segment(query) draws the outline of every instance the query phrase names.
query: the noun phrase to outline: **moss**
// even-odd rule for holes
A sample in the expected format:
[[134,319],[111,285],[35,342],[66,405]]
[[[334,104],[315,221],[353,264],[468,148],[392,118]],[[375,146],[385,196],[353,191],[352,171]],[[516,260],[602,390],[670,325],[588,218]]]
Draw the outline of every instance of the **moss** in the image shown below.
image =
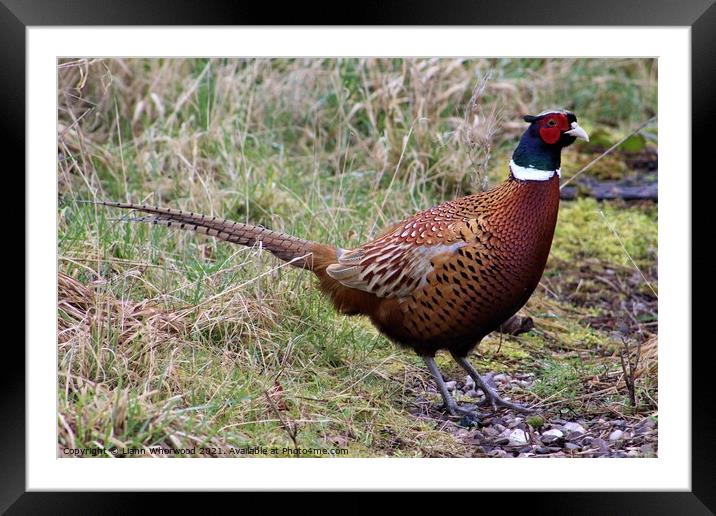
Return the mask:
[[527,416],[526,422],[529,426],[533,428],[538,429],[542,428],[545,424],[545,419],[541,416],[537,415],[533,415],[528,417]]
[[[612,153],[605,156],[598,161],[591,165],[587,173],[589,177],[603,181],[612,180],[618,180],[622,178],[629,172],[629,168],[621,153]],[[565,172],[563,177],[567,179],[593,161],[600,154],[584,153],[577,153],[575,149],[564,153],[562,160],[562,170]]]
[[640,266],[652,263],[656,258],[658,238],[657,216],[655,209],[621,209],[616,203],[608,202],[600,203],[593,199],[587,198],[561,204],[551,255],[552,266],[557,262],[575,263],[588,259],[596,259],[603,262],[633,267],[626,253]]

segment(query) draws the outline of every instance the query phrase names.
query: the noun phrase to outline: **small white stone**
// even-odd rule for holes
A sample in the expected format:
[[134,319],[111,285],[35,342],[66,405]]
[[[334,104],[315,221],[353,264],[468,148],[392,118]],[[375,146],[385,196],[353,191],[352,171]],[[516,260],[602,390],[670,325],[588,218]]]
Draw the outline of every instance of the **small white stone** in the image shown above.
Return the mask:
[[615,441],[619,440],[623,438],[624,433],[622,430],[616,429],[609,434],[609,440],[611,441]]
[[558,429],[553,428],[544,432],[543,432],[542,436],[550,436],[555,438],[553,439],[558,439],[564,436],[563,432]]
[[472,389],[475,387],[475,383],[471,376],[466,376],[465,379],[465,385],[468,390]]
[[456,381],[452,380],[453,381],[449,381],[445,384],[448,390],[452,391],[455,390],[457,383]]
[[572,422],[568,422],[564,425],[564,429],[568,432],[584,433],[587,431],[578,423]]
[[509,443],[512,445],[524,445],[529,442],[527,434],[521,429],[514,429],[509,435]]

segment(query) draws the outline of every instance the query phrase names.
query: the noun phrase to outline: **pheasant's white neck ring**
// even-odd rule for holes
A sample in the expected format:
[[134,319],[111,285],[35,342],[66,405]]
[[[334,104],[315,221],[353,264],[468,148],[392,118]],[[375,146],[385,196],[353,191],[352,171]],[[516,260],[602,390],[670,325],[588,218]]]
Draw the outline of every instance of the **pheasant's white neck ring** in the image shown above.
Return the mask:
[[545,181],[551,179],[556,174],[559,178],[560,174],[560,169],[552,170],[542,170],[530,167],[525,167],[518,165],[513,161],[511,160],[509,164],[510,170],[513,176],[517,179],[531,181]]

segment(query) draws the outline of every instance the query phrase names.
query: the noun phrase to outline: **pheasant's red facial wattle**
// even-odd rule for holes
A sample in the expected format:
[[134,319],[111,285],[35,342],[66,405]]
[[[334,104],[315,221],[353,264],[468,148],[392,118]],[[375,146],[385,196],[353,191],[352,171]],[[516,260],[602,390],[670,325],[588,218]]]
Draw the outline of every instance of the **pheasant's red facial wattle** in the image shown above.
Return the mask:
[[566,116],[562,114],[556,113],[545,117],[545,118],[540,120],[539,129],[539,133],[542,140],[548,144],[554,144],[560,139],[562,132],[570,131],[570,125]]

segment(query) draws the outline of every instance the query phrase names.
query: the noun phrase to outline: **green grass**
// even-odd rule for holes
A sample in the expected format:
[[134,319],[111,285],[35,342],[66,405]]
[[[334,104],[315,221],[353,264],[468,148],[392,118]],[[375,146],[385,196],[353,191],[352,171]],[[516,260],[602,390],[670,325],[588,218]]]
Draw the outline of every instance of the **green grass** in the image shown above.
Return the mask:
[[[493,71],[481,102],[502,107],[502,119],[490,140],[492,152],[486,171],[492,185],[505,178],[505,165],[523,127],[521,105],[533,113],[555,105],[574,108],[587,131],[607,124],[612,133],[623,134],[652,115],[656,105],[656,60],[251,60],[180,60],[68,61],[59,68],[58,269],[88,288],[82,295],[68,296],[79,287],[61,282],[59,314],[59,446],[96,448],[207,447],[217,455],[243,446],[345,448],[350,456],[468,456],[476,452],[428,417],[415,417],[419,396],[437,404],[439,399],[419,358],[390,344],[364,319],[336,315],[308,274],[284,266],[270,255],[194,235],[123,221],[124,212],[73,202],[77,199],[110,199],[157,204],[260,224],[305,238],[350,247],[376,235],[385,226],[416,211],[473,190],[479,167],[470,160],[479,148],[464,135],[479,134],[462,116],[479,72]],[[564,359],[565,348],[579,348],[585,361],[595,349],[614,349],[609,336],[583,322],[600,309],[571,304],[540,289],[526,309],[536,321],[537,329],[519,338],[488,336],[474,360],[483,370],[534,372],[538,380],[531,396],[546,397],[561,392],[572,398],[584,393],[573,358]],[[656,271],[657,209],[581,200],[563,205],[547,275],[576,270],[585,259],[626,270],[632,264],[600,214],[601,209],[638,265]],[[463,378],[457,367],[441,356],[439,362],[447,376]],[[566,159],[577,160],[580,151],[571,148]],[[655,381],[643,383],[655,397]]]

